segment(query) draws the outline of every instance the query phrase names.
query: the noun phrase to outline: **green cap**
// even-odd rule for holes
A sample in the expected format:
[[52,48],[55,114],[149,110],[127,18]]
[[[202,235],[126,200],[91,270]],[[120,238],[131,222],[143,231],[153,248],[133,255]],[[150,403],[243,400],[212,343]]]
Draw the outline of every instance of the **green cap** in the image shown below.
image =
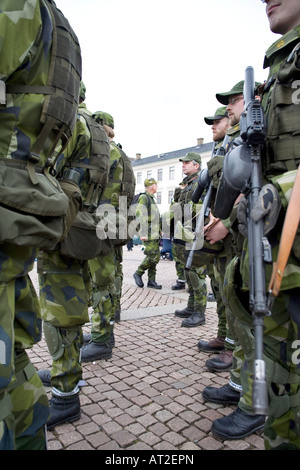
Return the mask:
[[214,116],[203,117],[207,125],[212,125],[215,120],[220,120],[224,118],[224,117],[228,117],[228,114],[226,110],[226,106],[222,107],[221,107],[216,110]]
[[[244,81],[241,81],[236,84],[233,87],[230,91],[222,93],[217,93],[216,96],[217,100],[222,104],[224,105],[228,105],[229,103],[229,97],[233,95],[237,95],[243,93],[244,83]],[[259,82],[255,82],[255,89],[261,85],[261,83]]]
[[146,179],[144,182],[144,187],[148,187],[154,184],[157,184],[156,180],[153,178],[149,178],[151,179]]
[[86,93],[86,88],[83,82],[81,81],[80,85],[79,96],[82,101],[85,101]]
[[105,112],[99,111],[98,111],[93,114],[93,116],[96,118],[100,119],[102,123],[102,125],[106,125],[114,129],[114,121],[113,117],[109,114]]
[[200,164],[201,164],[201,155],[197,153],[193,152],[188,152],[184,157],[179,159],[179,161],[183,162],[186,161],[186,162],[191,161],[195,161]]

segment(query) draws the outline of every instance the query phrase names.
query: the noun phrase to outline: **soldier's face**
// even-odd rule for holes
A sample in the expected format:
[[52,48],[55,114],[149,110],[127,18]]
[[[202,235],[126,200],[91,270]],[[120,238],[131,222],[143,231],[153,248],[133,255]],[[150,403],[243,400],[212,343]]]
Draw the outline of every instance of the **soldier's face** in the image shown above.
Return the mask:
[[262,2],[266,3],[266,12],[269,22],[270,28],[273,33],[281,34],[285,34],[289,31],[295,27],[300,24],[300,0],[266,0]]
[[227,109],[228,114],[229,118],[229,125],[232,126],[236,125],[240,120],[240,116],[244,109],[244,105],[243,94],[238,94],[240,95],[234,95],[229,98],[229,102],[226,109]]
[[223,139],[229,126],[229,119],[226,117],[223,118],[218,120],[214,120],[212,127],[213,140],[214,142],[218,142],[219,140]]

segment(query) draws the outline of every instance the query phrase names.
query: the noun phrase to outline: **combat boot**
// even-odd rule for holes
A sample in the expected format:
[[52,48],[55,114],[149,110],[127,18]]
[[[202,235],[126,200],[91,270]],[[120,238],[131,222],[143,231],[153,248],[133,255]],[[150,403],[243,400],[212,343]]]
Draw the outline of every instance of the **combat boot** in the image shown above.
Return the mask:
[[108,359],[112,357],[112,348],[110,342],[104,343],[97,343],[93,341],[91,341],[82,348],[81,353],[81,361],[84,362],[91,362],[102,359]]
[[136,273],[134,273],[133,276],[137,286],[142,288],[143,286],[144,288],[144,283],[141,276]]
[[181,327],[185,327],[189,328],[199,326],[205,324],[205,314],[197,311],[195,311],[190,317],[182,321]]
[[176,310],[175,312],[175,316],[182,318],[188,318],[196,311],[193,308],[187,307],[182,310]]
[[237,405],[240,399],[240,392],[231,387],[229,384],[227,384],[219,388],[206,386],[203,390],[202,395],[205,401],[207,401],[224,405]]
[[229,440],[242,439],[247,436],[263,429],[265,422],[265,416],[259,415],[252,415],[245,412],[239,408],[235,408],[237,409],[227,416],[218,419],[214,421],[211,429],[212,433],[217,439],[224,440]]
[[211,371],[215,372],[222,371],[227,371],[231,369],[232,368],[233,360],[233,351],[231,350],[226,349],[223,351],[217,356],[211,359],[207,360],[205,364],[207,368]]
[[160,285],[154,280],[149,280],[147,284],[148,289],[149,288],[160,289],[162,288],[162,285]]
[[224,350],[225,348],[224,344],[225,342],[225,338],[223,337],[217,337],[209,341],[204,340],[200,340],[198,343],[198,347],[199,351],[210,352],[219,352]]
[[68,422],[72,422],[80,419],[81,414],[79,394],[72,395],[68,396],[57,396],[53,393],[52,397],[49,402],[50,406],[50,417],[47,423],[47,429],[50,430],[56,426],[63,423]]
[[170,288],[173,290],[180,290],[185,289],[185,281],[177,280],[175,285],[174,285]]

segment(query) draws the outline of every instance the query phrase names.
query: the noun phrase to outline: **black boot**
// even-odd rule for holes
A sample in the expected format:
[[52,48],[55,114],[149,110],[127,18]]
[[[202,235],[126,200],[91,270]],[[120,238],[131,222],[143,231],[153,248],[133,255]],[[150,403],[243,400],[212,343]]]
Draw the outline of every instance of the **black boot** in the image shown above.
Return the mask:
[[170,288],[173,290],[180,290],[185,289],[185,281],[177,280],[175,285],[174,285]]
[[153,280],[149,280],[147,284],[147,287],[157,289],[161,289],[162,287],[162,285],[157,284],[157,282]]
[[91,341],[81,349],[81,361],[84,362],[91,362],[97,360],[104,359],[108,359],[112,357],[112,348],[110,343],[98,343]]
[[227,416],[221,418],[214,421],[211,429],[212,433],[217,439],[224,440],[229,440],[242,439],[247,436],[263,429],[265,421],[265,417],[261,415],[252,415],[245,412],[239,408],[236,408],[236,410]]
[[59,397],[54,394],[50,400],[50,411],[51,415],[47,423],[47,429],[50,430],[56,426],[63,423],[68,422],[72,422],[80,419],[81,414],[80,407],[80,401],[79,396],[77,393],[76,395],[67,397]]
[[203,390],[202,395],[205,401],[207,401],[224,405],[234,405],[238,404],[240,397],[240,392],[234,389],[228,384],[227,384],[219,388],[213,387],[205,387]]
[[175,316],[182,318],[189,318],[194,312],[195,314],[195,310],[189,307],[187,307],[182,310],[176,310],[175,312]]
[[195,311],[190,317],[182,321],[181,327],[187,327],[189,328],[199,326],[204,324],[205,322],[205,317],[204,313],[201,313],[197,311]]
[[38,370],[37,373],[41,380],[44,386],[50,387],[51,385],[51,372],[48,370]]
[[91,333],[87,334],[83,334],[83,343],[86,344],[90,342],[92,340]]
[[143,286],[144,288],[144,283],[141,276],[136,273],[134,273],[133,276],[135,280],[137,286],[142,288]]
[[221,337],[217,337],[209,341],[204,340],[200,340],[198,343],[198,347],[199,351],[210,352],[219,352],[224,350],[224,346],[225,338]]

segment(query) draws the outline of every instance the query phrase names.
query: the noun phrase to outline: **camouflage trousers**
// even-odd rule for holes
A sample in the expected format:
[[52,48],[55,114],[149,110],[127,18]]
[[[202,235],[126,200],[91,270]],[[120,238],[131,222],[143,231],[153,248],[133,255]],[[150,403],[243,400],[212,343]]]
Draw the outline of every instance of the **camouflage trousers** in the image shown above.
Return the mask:
[[80,359],[80,350],[82,346],[82,325],[89,321],[88,312],[90,285],[90,280],[87,262],[67,258],[55,253],[39,253],[38,266],[40,290],[40,300],[45,339],[52,357],[51,386],[61,392],[68,393],[76,391],[78,387],[78,383],[82,378],[82,367]]
[[[201,266],[197,267],[195,266],[190,269],[184,271],[185,275],[185,279],[187,283],[188,289],[188,294],[189,294],[187,307],[199,312],[204,313],[206,309],[207,301],[207,286],[206,282],[207,270],[206,266]],[[174,243],[174,251],[175,255],[185,267],[186,261],[186,250],[184,245]]]
[[1,265],[0,276],[0,450],[46,450],[46,444],[45,426],[49,416],[49,405],[46,393],[39,377],[29,359],[25,350],[30,349],[41,339],[41,316],[38,298],[28,272],[32,269],[35,257],[35,250],[4,244],[0,248],[0,261]]
[[[266,365],[266,377],[268,390],[269,408],[264,430],[265,447],[267,450],[274,449],[300,449],[300,370],[298,357],[295,348],[299,349],[300,331],[300,288],[285,292],[281,292],[275,300],[272,309],[271,316],[264,317],[264,358]],[[247,412],[252,412],[253,371],[255,356],[255,339],[251,315],[243,306],[246,300],[241,301],[232,295],[230,302],[232,306],[231,310],[235,315],[235,330],[242,349],[243,359],[240,375],[243,393],[238,407]]]
[[115,249],[116,270],[115,287],[115,291],[113,295],[113,303],[114,307],[113,316],[116,312],[121,310],[121,298],[122,294],[123,274],[123,269],[122,265],[123,259],[123,246],[117,246]]
[[145,257],[141,264],[137,267],[136,273],[141,276],[148,270],[148,281],[156,281],[156,273],[157,269],[156,268],[160,258],[159,240],[152,240],[150,241],[144,241],[143,244],[144,248],[144,253]]
[[116,274],[117,270],[116,253],[116,249],[112,247],[112,250],[105,256],[95,258],[89,261],[89,267],[91,275],[93,292],[92,297],[93,314],[92,317],[92,330],[91,328],[92,341],[100,343],[108,343],[113,329],[116,295]]

